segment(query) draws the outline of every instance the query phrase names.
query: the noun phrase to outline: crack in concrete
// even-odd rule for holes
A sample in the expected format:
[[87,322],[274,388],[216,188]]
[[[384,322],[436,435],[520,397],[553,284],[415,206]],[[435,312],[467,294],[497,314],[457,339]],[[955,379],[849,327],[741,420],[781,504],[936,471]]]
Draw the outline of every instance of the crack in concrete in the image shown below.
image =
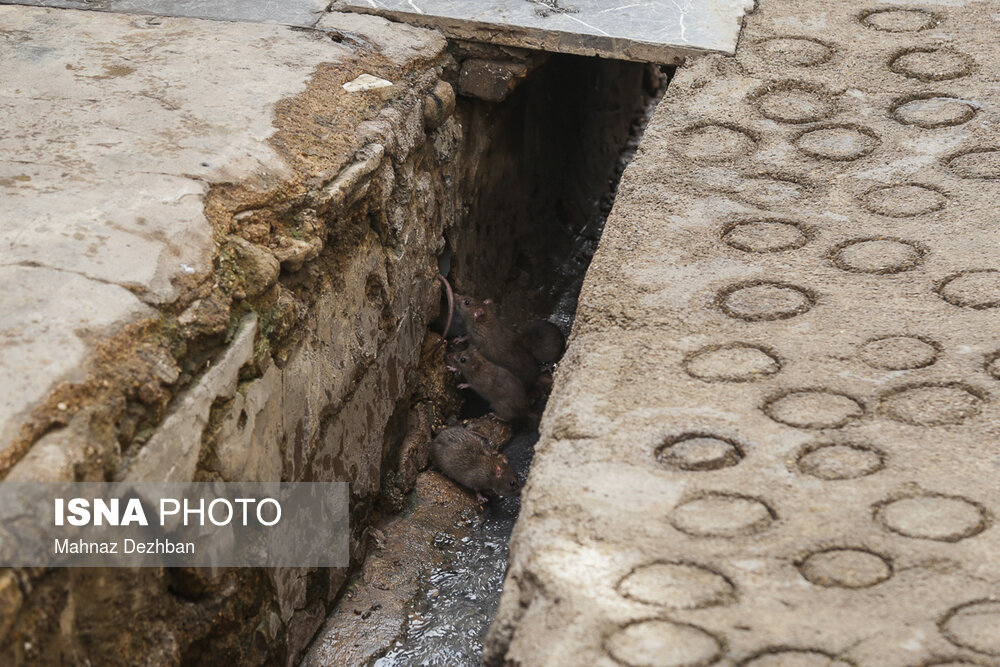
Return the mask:
[[152,307],[162,307],[163,303],[147,302],[142,298],[148,291],[146,288],[140,285],[129,283],[120,283],[95,276],[79,271],[54,266],[31,260],[24,260],[17,262],[0,264],[0,268],[13,267],[35,268],[49,270],[77,275],[86,279],[97,283],[119,287],[135,295],[141,301]]

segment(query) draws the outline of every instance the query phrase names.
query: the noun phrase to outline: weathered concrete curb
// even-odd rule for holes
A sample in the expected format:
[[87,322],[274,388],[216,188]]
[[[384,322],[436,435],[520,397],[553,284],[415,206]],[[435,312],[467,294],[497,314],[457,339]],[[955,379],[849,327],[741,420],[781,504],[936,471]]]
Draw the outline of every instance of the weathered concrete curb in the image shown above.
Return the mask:
[[[351,479],[355,558],[361,554],[366,515],[379,489],[389,420],[408,396],[407,376],[416,366],[429,319],[438,307],[435,260],[456,210],[456,149],[462,137],[450,88],[439,79],[450,61],[437,34],[371,17],[328,15],[311,32],[276,26],[3,6],[0,15],[8,39],[3,43],[5,132],[0,177],[6,201],[0,224],[4,252],[0,362],[0,464],[9,479],[321,481]],[[210,659],[235,664],[294,663],[320,624],[346,573],[337,570],[203,573],[180,570],[96,571],[4,572],[0,589],[0,655],[10,664],[192,664]],[[393,83],[391,87],[349,94],[341,86],[366,73]]]
[[992,664],[1000,653],[999,490],[996,475],[1000,270],[996,202],[1000,194],[996,5],[972,2],[904,9],[861,2],[822,3],[769,0],[748,18],[735,59],[706,56],[679,69],[626,175],[583,291],[569,352],[559,368],[515,535],[502,603],[487,646],[486,665],[867,665]]

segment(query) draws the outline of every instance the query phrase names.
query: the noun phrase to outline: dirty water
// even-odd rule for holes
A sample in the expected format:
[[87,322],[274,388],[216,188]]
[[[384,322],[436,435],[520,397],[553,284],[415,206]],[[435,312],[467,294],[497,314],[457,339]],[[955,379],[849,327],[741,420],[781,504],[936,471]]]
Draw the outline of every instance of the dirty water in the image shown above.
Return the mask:
[[[443,556],[443,563],[433,572],[410,614],[405,639],[396,643],[387,654],[373,662],[374,667],[471,667],[480,663],[484,640],[498,604],[507,562],[508,542],[521,505],[518,497],[490,499],[483,514],[462,519],[455,529],[464,535],[457,538],[446,532],[439,533],[435,541]],[[504,450],[512,466],[522,479],[526,478],[538,432],[532,431],[516,435]]]

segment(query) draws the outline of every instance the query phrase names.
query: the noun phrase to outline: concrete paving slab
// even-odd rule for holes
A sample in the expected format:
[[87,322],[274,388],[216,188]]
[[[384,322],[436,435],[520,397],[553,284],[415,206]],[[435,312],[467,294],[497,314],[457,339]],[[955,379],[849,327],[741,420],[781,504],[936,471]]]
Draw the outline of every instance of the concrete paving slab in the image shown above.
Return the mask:
[[754,6],[753,0],[686,0],[682,2],[655,0],[616,1],[605,0],[340,0],[333,5],[340,10],[378,14],[392,19],[440,30],[450,37],[540,50],[674,65],[688,55],[711,51],[734,53],[744,13]]
[[1000,656],[1000,487],[997,482],[1000,423],[1000,240],[996,204],[1000,196],[1000,54],[995,45],[996,3],[978,2],[886,6],[863,2],[767,0],[747,20],[736,57],[706,56],[679,68],[627,171],[583,290],[568,354],[559,367],[515,533],[503,598],[487,647],[486,665],[855,665],[859,666],[994,665]]
[[319,20],[329,4],[328,0],[244,0],[29,0],[0,0],[0,4],[9,4],[134,14],[183,17],[230,21],[265,22],[304,27],[311,27]]
[[[289,110],[278,116],[278,104],[304,91],[319,68],[348,64],[364,72],[357,44],[340,44],[319,33],[263,23],[242,23],[0,5],[0,114],[5,118],[0,136],[0,271],[4,275],[0,314],[0,441],[5,446],[17,435],[27,415],[59,382],[78,381],[86,374],[83,363],[98,342],[136,319],[162,316],[162,309],[211,278],[220,230],[209,220],[206,198],[214,185],[235,183],[260,199],[306,177],[321,178],[351,159],[354,148],[333,138],[322,162],[294,149],[283,154],[273,140]],[[383,18],[352,15],[347,23],[356,33],[391,42],[393,30]],[[399,26],[392,63],[421,53],[416,27]],[[343,90],[331,104],[347,109],[356,98]],[[336,30],[336,16],[323,29]]]
[[121,286],[46,266],[30,263],[23,265],[0,266],[0,358],[0,436],[13,437],[17,424],[11,419],[41,397],[56,379],[82,380],[85,375],[83,363],[92,349],[93,340],[116,330],[127,322],[154,315],[155,311],[141,302],[136,296]]

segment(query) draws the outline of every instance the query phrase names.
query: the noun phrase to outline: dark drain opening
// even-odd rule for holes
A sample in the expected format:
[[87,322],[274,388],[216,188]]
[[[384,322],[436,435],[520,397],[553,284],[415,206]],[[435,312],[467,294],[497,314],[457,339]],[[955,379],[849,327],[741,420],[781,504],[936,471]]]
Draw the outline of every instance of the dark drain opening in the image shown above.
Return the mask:
[[[461,211],[456,224],[446,232],[437,267],[460,292],[497,301],[504,320],[515,325],[538,319],[549,319],[569,335],[583,276],[595,251],[624,168],[631,159],[656,100],[673,73],[648,65],[553,54],[517,84],[499,104],[460,96],[457,111],[463,130],[458,162],[464,167],[457,182]],[[385,434],[383,492],[372,514],[368,554],[305,658],[303,665],[355,664],[385,667],[417,664],[458,666],[480,664],[483,642],[499,597],[506,561],[508,539],[520,505],[516,498],[493,499],[477,513],[469,496],[435,472],[416,473],[426,457],[427,443],[448,416],[481,417],[490,406],[471,391],[455,392],[456,378],[442,370],[443,356],[432,333],[425,344],[421,371],[412,379],[414,398],[399,404]],[[526,477],[538,431],[521,428],[503,448],[514,468]],[[460,61],[467,47],[454,47]],[[457,81],[461,63],[452,72]]]
[[499,105],[465,99],[458,109],[468,137],[465,150],[471,153],[480,137],[488,137],[489,145],[478,157],[469,156],[463,163],[474,163],[460,189],[468,211],[462,224],[448,233],[449,245],[455,249],[450,275],[457,289],[482,297],[493,296],[501,302],[505,316],[516,321],[555,311],[561,294],[573,283],[580,280],[596,247],[623,165],[623,151],[633,150],[648,102],[664,84],[664,75],[653,66],[572,56],[552,56]]

